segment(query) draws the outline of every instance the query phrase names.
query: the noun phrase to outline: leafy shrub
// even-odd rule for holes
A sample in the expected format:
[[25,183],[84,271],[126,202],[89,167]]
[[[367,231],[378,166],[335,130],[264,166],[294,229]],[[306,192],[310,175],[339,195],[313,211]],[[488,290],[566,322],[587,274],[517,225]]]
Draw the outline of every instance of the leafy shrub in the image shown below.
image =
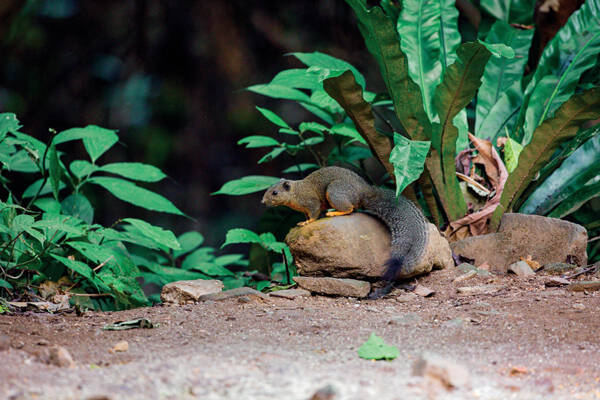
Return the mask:
[[[250,279],[230,271],[226,266],[248,265],[241,255],[214,256],[214,248],[202,247],[203,237],[197,232],[187,232],[177,238],[172,232],[135,218],[122,218],[109,227],[94,223],[94,209],[82,190],[95,186],[106,190],[119,199],[149,210],[179,215],[185,215],[169,200],[135,183],[158,182],[166,177],[159,169],[147,164],[127,162],[104,164],[98,162],[102,155],[118,142],[116,131],[93,126],[72,129],[56,133],[47,145],[20,131],[21,126],[13,113],[0,114],[0,181],[6,193],[6,201],[0,201],[0,290],[9,291],[44,286],[53,281],[58,291],[71,295],[71,301],[85,307],[103,309],[121,309],[151,304],[137,281],[141,276],[147,283],[163,284],[176,280],[222,278],[228,286],[244,285]],[[59,150],[60,145],[72,141],[82,141],[89,159],[65,161],[68,155]],[[11,183],[5,175],[17,173],[28,181],[37,178],[20,196],[11,189]]]

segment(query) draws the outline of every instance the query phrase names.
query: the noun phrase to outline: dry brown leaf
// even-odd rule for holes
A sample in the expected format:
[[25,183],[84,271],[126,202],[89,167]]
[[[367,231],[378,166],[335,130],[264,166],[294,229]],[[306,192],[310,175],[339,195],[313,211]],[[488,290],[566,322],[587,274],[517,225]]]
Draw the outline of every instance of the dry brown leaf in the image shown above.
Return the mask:
[[528,374],[529,372],[527,368],[522,366],[511,366],[509,373],[512,376]]
[[537,271],[542,268],[542,265],[537,261],[533,260],[531,255],[529,255],[525,258],[520,256],[520,260],[525,262],[533,269],[531,270]]

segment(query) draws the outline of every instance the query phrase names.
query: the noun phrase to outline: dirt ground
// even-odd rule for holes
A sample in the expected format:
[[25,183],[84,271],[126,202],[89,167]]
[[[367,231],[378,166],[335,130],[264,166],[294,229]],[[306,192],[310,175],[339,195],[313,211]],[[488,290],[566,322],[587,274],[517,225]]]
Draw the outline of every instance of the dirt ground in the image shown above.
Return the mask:
[[[520,278],[514,276],[478,277],[458,284],[451,282],[460,272],[453,268],[420,278],[418,282],[436,291],[432,297],[414,296],[401,302],[392,297],[373,301],[315,296],[293,300],[273,298],[264,301],[247,297],[179,306],[162,306],[118,312],[88,312],[81,316],[34,313],[0,316],[0,335],[9,335],[11,348],[0,352],[0,397],[11,399],[309,399],[317,390],[330,385],[338,399],[600,399],[600,292],[582,293],[544,286],[544,277]],[[467,368],[470,376],[467,383],[452,390],[436,388],[423,378],[411,375],[413,362],[423,353],[434,353]],[[400,356],[392,361],[368,361],[357,357],[357,349],[374,332],[400,349]],[[64,345],[75,361],[74,368],[63,368],[42,363],[49,346]],[[104,331],[104,324],[142,317],[161,324],[158,328],[121,331]],[[497,283],[505,287],[494,294],[458,295],[455,287]],[[123,339],[130,345],[126,352],[108,352]]]

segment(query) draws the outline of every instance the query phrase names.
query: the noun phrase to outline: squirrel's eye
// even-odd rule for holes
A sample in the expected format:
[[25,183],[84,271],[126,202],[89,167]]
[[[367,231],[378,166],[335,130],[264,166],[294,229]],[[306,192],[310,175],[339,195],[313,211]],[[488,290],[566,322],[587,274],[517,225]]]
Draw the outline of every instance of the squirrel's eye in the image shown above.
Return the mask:
[[275,197],[278,193],[275,189],[272,193]]

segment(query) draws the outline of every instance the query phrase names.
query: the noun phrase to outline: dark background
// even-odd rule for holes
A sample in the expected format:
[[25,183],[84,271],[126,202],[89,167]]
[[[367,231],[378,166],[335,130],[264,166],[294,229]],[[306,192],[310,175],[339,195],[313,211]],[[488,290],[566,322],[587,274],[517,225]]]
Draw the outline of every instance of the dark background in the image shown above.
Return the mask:
[[[349,7],[342,0],[266,1],[94,0],[1,0],[0,5],[0,112],[14,112],[24,126],[21,130],[46,142],[51,138],[47,128],[60,130],[91,124],[119,130],[121,142],[102,157],[99,162],[134,161],[150,163],[163,169],[170,179],[147,187],[167,197],[194,220],[163,214],[151,213],[123,202],[100,190],[90,194],[96,210],[96,222],[109,225],[121,217],[134,216],[171,229],[178,234],[192,229],[200,231],[211,245],[221,245],[227,230],[234,227],[254,228],[263,210],[259,194],[238,197],[209,196],[228,180],[252,174],[279,176],[282,169],[293,163],[284,157],[271,164],[256,165],[265,150],[246,150],[235,144],[239,139],[250,134],[276,134],[276,130],[254,109],[255,105],[271,108],[293,124],[309,116],[288,102],[271,100],[244,90],[249,85],[268,82],[280,70],[302,66],[296,59],[284,54],[296,51],[310,52],[318,50],[349,61],[366,74],[370,90],[382,89],[377,69],[366,50]],[[72,147],[60,147],[77,158],[86,158],[83,146],[76,142]],[[27,186],[21,175],[13,184]]]

